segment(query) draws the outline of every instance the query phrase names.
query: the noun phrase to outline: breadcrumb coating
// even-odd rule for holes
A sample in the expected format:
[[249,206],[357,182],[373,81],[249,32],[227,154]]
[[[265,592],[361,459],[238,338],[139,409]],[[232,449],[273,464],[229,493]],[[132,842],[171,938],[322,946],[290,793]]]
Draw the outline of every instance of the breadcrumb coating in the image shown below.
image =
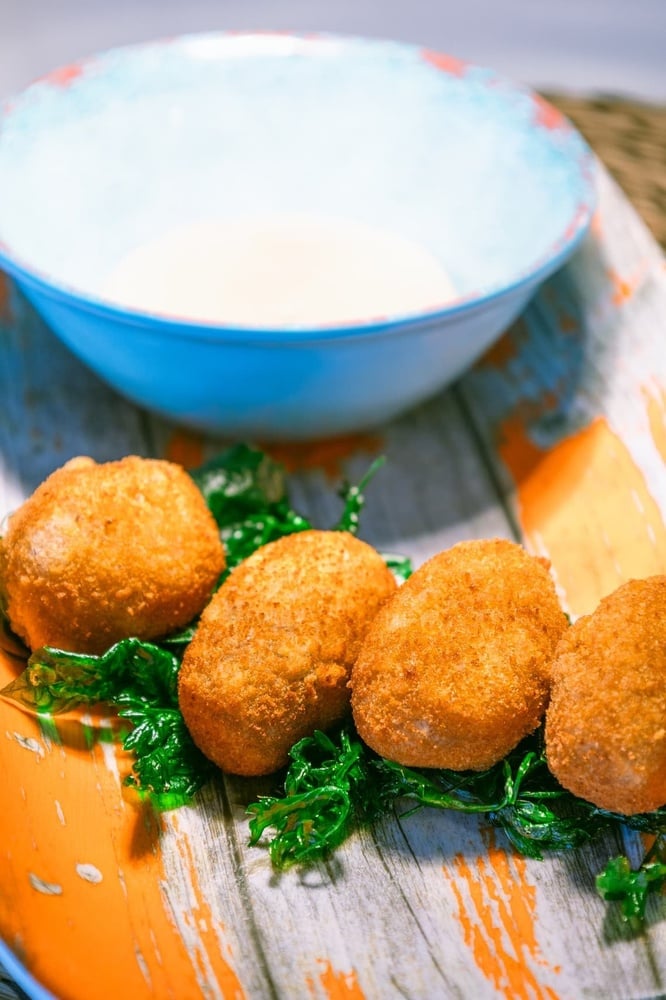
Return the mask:
[[224,552],[216,524],[194,482],[182,467],[165,461],[130,456],[118,461],[99,464],[88,458],[76,458],[51,474],[10,518],[5,536],[0,541],[0,572],[5,609],[12,628],[33,650],[45,644],[78,652],[101,653],[119,639],[134,636],[144,639],[158,638],[185,625],[201,612],[224,566]]
[[546,722],[546,748],[549,768],[565,788],[601,808],[626,815],[652,811],[666,804],[666,575],[629,581],[603,600],[592,614],[578,620],[560,641],[553,667],[553,690]]
[[184,719],[197,746],[224,771],[248,776],[272,773],[287,762],[289,749],[298,739],[336,723],[349,711],[348,679],[363,637],[379,608],[396,588],[395,579],[375,549],[346,532],[310,530],[284,537],[256,551],[232,572],[204,612],[195,636],[185,653],[179,680],[179,702]]
[[384,606],[370,628],[352,673],[352,711],[359,734],[376,752],[403,765],[462,770],[482,770],[497,762],[540,724],[548,698],[550,665],[556,644],[567,625],[545,562],[529,555],[522,547],[502,539],[461,542],[422,565]]

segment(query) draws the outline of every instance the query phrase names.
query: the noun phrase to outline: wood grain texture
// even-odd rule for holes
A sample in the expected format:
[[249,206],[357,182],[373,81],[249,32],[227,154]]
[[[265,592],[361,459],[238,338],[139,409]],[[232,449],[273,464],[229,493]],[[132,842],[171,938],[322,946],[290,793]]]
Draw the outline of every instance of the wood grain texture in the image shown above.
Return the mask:
[[663,331],[666,327],[666,273],[663,255],[605,172],[599,171],[600,206],[589,237],[573,261],[548,282],[520,320],[461,383],[460,391],[500,484],[500,490],[530,548],[550,556],[565,605],[574,615],[587,612],[625,579],[661,572],[666,568],[666,470],[663,447],[666,353],[663,349]]
[[[246,805],[273,787],[271,781],[220,777],[200,792],[192,806],[158,816],[138,806],[121,787],[129,762],[107,737],[115,722],[104,715],[72,718],[47,731],[6,701],[0,703],[0,934],[37,977],[62,1000],[108,1000],[112,997],[298,998],[324,1000],[387,998],[639,998],[663,993],[666,974],[666,912],[662,898],[650,902],[651,928],[642,938],[629,939],[615,910],[607,909],[592,889],[594,874],[620,849],[637,858],[641,843],[632,835],[538,863],[515,856],[501,835],[471,819],[428,810],[406,817],[397,815],[353,837],[329,863],[277,876],[264,851],[248,847]],[[666,571],[666,351],[666,271],[658,249],[609,177],[600,169],[600,206],[591,234],[574,261],[542,289],[519,322],[459,384],[377,434],[316,449],[282,452],[295,467],[292,500],[321,527],[333,525],[341,508],[330,479],[337,470],[357,480],[380,450],[389,460],[369,488],[362,535],[381,549],[409,553],[417,562],[465,537],[514,537],[550,558],[563,601],[572,614],[584,613],[627,576]],[[3,283],[0,310],[0,507],[7,514],[52,469],[79,452],[104,460],[128,453],[165,455],[193,465],[226,443],[172,427],[122,402],[62,348],[13,288]],[[15,674],[19,665],[4,658],[0,681]]]

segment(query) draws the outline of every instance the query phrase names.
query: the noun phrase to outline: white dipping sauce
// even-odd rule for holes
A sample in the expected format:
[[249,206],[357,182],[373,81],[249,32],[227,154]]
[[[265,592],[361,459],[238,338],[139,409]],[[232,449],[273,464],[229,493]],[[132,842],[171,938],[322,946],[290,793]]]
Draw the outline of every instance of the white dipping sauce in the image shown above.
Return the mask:
[[423,247],[389,231],[351,220],[293,214],[196,223],[171,230],[159,238],[136,248],[123,258],[108,277],[101,290],[104,297],[124,306],[181,318],[230,325],[272,327],[342,324],[437,308],[455,299],[455,290],[440,263]]

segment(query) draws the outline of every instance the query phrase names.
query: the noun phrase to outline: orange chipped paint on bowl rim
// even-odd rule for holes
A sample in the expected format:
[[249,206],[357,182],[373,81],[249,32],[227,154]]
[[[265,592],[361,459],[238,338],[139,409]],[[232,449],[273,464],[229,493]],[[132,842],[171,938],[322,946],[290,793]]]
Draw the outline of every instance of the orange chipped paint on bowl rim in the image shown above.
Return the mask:
[[[596,199],[594,159],[583,138],[538,97],[488,69],[405,43],[333,36],[212,32],[115,49],[57,70],[14,98],[1,117],[0,180],[6,198],[0,223],[0,260],[56,334],[113,387],[150,410],[236,440],[304,440],[351,433],[378,426],[430,396],[459,376],[520,312],[538,285],[571,254],[585,233]],[[139,210],[146,241],[164,233],[172,216],[171,190],[189,192],[180,210],[185,227],[199,219],[201,199],[217,206],[220,216],[237,214],[237,203],[255,204],[257,157],[268,161],[282,200],[315,216],[346,218],[377,226],[425,247],[452,280],[458,297],[387,315],[381,302],[347,324],[248,326],[190,320],[127,307],[99,293],[106,277],[129,249]],[[161,182],[138,209],[100,196],[110,175],[135,171],[142,183],[155,171],[154,148],[174,142],[173,155],[160,156]],[[362,162],[338,199],[340,156],[351,130],[365,136],[369,120],[376,136],[356,151]],[[196,145],[202,134],[208,135],[207,158],[224,162],[229,183],[219,186],[215,171],[200,173],[192,185],[191,159],[178,154]],[[260,132],[250,109],[254,92],[266,93],[275,127]],[[220,92],[227,94],[225,129],[209,130],[209,109]],[[394,171],[404,189],[418,192],[409,220],[394,197]],[[183,109],[177,129],[164,131],[162,123],[171,115],[176,93]],[[61,162],[59,199],[53,200],[49,162]],[[68,206],[84,197],[97,211],[77,214],[75,226]],[[88,120],[91,102],[99,111],[93,142]],[[316,115],[319,143],[301,123]],[[402,141],[395,122],[410,121],[408,141]],[[502,156],[487,156],[488,144],[501,144]],[[456,190],[456,212],[448,212],[449,190]],[[312,164],[306,174],[293,169],[294,161]],[[450,222],[441,227],[439,206]],[[392,150],[388,173],[385,148]],[[19,209],[30,200],[32,213]]]

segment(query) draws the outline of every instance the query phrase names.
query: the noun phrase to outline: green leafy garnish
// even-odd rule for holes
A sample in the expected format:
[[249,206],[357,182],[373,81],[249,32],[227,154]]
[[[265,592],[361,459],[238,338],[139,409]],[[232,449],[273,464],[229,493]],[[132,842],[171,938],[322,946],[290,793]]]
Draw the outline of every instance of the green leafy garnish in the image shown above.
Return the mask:
[[486,815],[490,822],[504,831],[508,839],[519,852],[534,859],[542,860],[544,850],[570,850],[597,836],[609,823],[608,818],[592,805],[574,797],[559,785],[548,770],[539,738],[531,737],[490,769],[480,772],[465,772],[412,769],[380,759],[376,766],[388,781],[393,776],[390,792],[395,799],[403,798],[414,799],[419,807],[426,806]]
[[120,717],[128,720],[135,726],[123,742],[124,749],[134,753],[133,771],[126,779],[126,784],[134,786],[142,797],[148,797],[158,809],[170,809],[188,803],[196,791],[209,781],[216,769],[194,744],[178,707],[155,706],[145,700],[127,695],[117,699]]
[[354,827],[378,818],[400,800],[413,800],[416,809],[425,806],[486,815],[492,824],[503,829],[511,843],[522,853],[541,860],[544,850],[572,849],[596,836],[612,822],[608,815],[563,790],[548,771],[542,749],[533,737],[493,767],[483,772],[462,772],[408,768],[377,756],[362,742],[351,727],[345,727],[335,739],[320,733],[300,741],[292,750],[292,762],[286,774],[282,798],[264,798],[249,807],[251,843],[257,843],[268,828],[275,831],[270,843],[271,857],[278,868],[326,857]]
[[[202,493],[218,525],[226,553],[226,568],[219,582],[223,582],[232,570],[258,548],[284,536],[313,528],[312,523],[292,508],[289,500],[284,468],[260,450],[241,443],[190,473]],[[365,504],[364,489],[386,460],[381,455],[371,465],[358,484],[344,483],[338,493],[344,505],[340,517],[332,529],[357,534],[360,514]],[[383,557],[398,579],[405,580],[411,574],[411,561],[406,557],[391,554]]]
[[398,581],[403,582],[407,580],[413,571],[413,567],[412,560],[408,557],[392,553],[382,553],[383,559]]
[[190,473],[202,493],[219,527],[226,554],[226,568],[220,582],[226,579],[230,571],[260,547],[283,536],[312,528],[311,522],[292,509],[287,496],[285,474],[283,468],[260,450],[239,444]]
[[73,653],[50,647],[44,647],[30,655],[26,669],[1,692],[31,709],[51,714],[61,714],[80,704],[112,701],[123,692],[136,693],[155,702],[174,703],[179,662],[175,654],[153,644],[134,639],[124,639],[101,655]]
[[365,504],[364,490],[377,471],[385,462],[385,456],[380,456],[375,460],[357,485],[344,483],[339,493],[344,503],[344,509],[334,530],[345,531],[355,535],[358,531],[360,514]]
[[181,629],[159,640],[159,645],[168,648],[174,648],[183,652],[185,647],[190,643],[195,634],[198,621],[195,621]]
[[662,832],[655,839],[654,843],[646,854],[637,870],[632,869],[629,860],[626,856],[619,856],[610,861],[596,879],[597,890],[603,899],[609,901],[619,901],[621,916],[633,931],[640,931],[643,926],[647,902],[649,894],[660,892],[666,887],[666,833]]
[[284,868],[294,863],[307,863],[325,857],[345,840],[359,819],[368,820],[381,815],[385,807],[380,788],[368,767],[368,750],[358,739],[354,739],[348,730],[342,729],[336,739],[320,731],[297,742],[290,752],[292,760],[284,781],[284,797],[265,797],[248,808],[250,815],[250,844],[257,844],[268,827],[278,831],[269,844],[271,858],[275,867]]
[[376,820],[407,799],[415,804],[400,815],[404,818],[424,806],[486,816],[493,825],[502,829],[515,849],[527,856],[541,861],[544,851],[574,850],[609,830],[628,825],[641,830],[662,831],[638,871],[633,872],[626,857],[613,859],[596,881],[603,898],[621,900],[623,916],[636,927],[642,926],[647,895],[666,886],[666,808],[637,817],[624,817],[601,810],[564,790],[548,770],[539,734],[529,738],[503,760],[484,772],[413,769],[385,760],[367,748],[350,724],[333,736],[318,732],[293,746],[282,797],[265,797],[249,806],[251,844],[258,844],[269,830],[273,833],[265,840],[276,869],[323,860],[356,829]]
[[134,753],[133,771],[125,780],[142,794],[149,795],[157,808],[171,808],[188,800],[210,777],[214,767],[194,745],[178,708],[177,685],[180,657],[173,651],[159,645],[132,638],[120,641],[100,656],[72,653],[46,646],[31,655],[26,669],[1,693],[31,710],[50,715],[61,714],[78,705],[104,702],[116,707],[120,717],[129,720],[135,726],[123,740],[124,748]]

